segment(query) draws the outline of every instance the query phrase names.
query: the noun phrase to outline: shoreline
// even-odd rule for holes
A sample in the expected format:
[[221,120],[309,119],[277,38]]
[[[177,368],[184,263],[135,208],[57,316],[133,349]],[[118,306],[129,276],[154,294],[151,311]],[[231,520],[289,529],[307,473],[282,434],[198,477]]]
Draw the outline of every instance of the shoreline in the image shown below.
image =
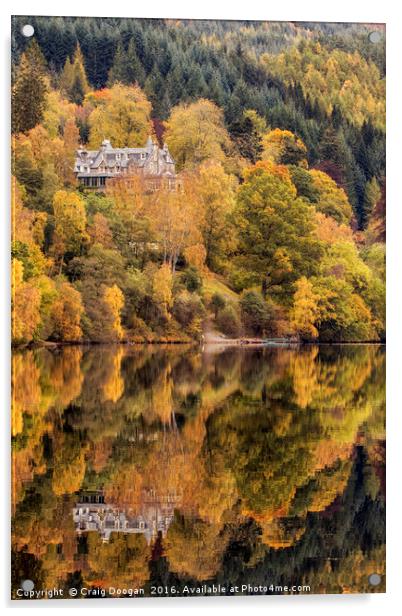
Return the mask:
[[236,339],[227,339],[196,341],[166,340],[122,341],[107,342],[99,341],[78,341],[64,342],[40,341],[17,345],[11,345],[11,351],[43,348],[54,350],[66,347],[73,347],[78,346],[82,347],[121,346],[134,347],[157,346],[177,346],[182,345],[189,346],[199,346],[205,348],[231,347],[242,348],[275,348],[296,347],[319,346],[335,346],[368,345],[386,346],[386,341],[373,341],[369,340],[359,341],[304,341],[269,339],[251,339],[240,338]]

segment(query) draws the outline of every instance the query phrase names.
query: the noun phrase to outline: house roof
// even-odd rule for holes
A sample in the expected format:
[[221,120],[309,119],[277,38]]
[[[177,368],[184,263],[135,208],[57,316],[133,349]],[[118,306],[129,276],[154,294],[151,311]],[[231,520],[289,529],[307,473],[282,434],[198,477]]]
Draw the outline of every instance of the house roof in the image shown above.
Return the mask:
[[174,175],[175,173],[174,167],[175,163],[166,144],[161,149],[149,136],[144,147],[139,147],[131,148],[127,147],[114,149],[109,139],[104,140],[99,150],[87,150],[81,147],[77,152],[77,156],[75,162],[75,172],[81,175],[84,173],[90,176],[92,170],[97,171],[100,167],[105,167],[105,171],[120,171],[116,168],[124,169],[133,163],[137,167],[145,167],[150,160],[164,164],[164,173],[168,172]]

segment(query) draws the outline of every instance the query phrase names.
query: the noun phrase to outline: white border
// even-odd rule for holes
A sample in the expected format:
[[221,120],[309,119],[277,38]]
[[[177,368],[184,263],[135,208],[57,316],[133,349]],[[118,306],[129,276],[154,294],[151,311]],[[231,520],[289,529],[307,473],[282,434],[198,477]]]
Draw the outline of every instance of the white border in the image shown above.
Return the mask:
[[[401,298],[402,193],[402,94],[401,90],[402,32],[401,11],[394,0],[370,1],[337,0],[331,3],[320,0],[288,0],[272,4],[255,0],[234,4],[228,0],[205,0],[197,4],[174,0],[147,3],[124,0],[116,3],[72,0],[65,5],[59,5],[49,0],[18,0],[14,2],[6,1],[1,8],[1,46],[0,81],[2,88],[0,158],[1,185],[3,189],[1,228],[1,257],[0,261],[2,288],[0,303],[2,329],[1,346],[2,358],[0,376],[3,423],[1,430],[2,477],[3,493],[1,508],[2,550],[0,584],[3,607],[24,614],[26,608],[33,612],[41,613],[48,609],[61,609],[71,613],[86,613],[101,610],[129,610],[136,613],[169,615],[184,611],[216,613],[227,610],[236,615],[247,609],[257,614],[271,612],[283,614],[313,614],[346,612],[376,614],[382,609],[391,610],[401,604],[398,594],[401,576],[400,557],[402,553],[400,525],[401,500],[399,475],[400,463],[400,417],[402,409],[400,404],[401,358],[401,332],[397,322],[401,320],[402,303]],[[30,602],[26,605],[8,600],[9,586],[9,433],[7,421],[9,410],[9,198],[9,52],[11,14],[106,16],[126,17],[156,17],[218,19],[253,19],[291,21],[342,21],[370,23],[387,23],[387,192],[388,199],[387,226],[387,331],[388,337],[387,360],[387,486],[388,490],[387,537],[387,595],[322,595],[290,597],[258,597],[178,599],[144,599],[133,602],[123,600]]]

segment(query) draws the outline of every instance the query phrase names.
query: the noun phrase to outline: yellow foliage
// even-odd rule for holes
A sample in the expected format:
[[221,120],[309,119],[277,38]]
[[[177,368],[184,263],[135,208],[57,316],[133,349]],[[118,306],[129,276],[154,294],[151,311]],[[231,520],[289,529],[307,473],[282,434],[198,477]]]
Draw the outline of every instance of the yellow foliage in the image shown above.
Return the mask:
[[113,349],[113,354],[109,362],[110,370],[107,375],[107,379],[102,388],[104,400],[109,400],[115,403],[120,399],[124,392],[124,381],[121,375],[121,365],[124,354],[123,348],[121,346],[116,349]]
[[351,222],[353,212],[346,193],[343,188],[338,187],[336,183],[330,176],[323,172],[315,169],[313,169],[309,172],[313,180],[313,186],[318,192],[319,197],[315,207],[324,214],[333,218],[342,226]]
[[196,245],[202,242],[200,227],[202,212],[199,199],[195,189],[194,179],[192,175],[186,175],[183,179],[182,187],[174,192],[162,188],[152,195],[149,206],[149,214],[151,227],[159,243],[163,256],[164,262],[168,262],[174,272],[178,258],[187,247]]
[[160,304],[166,314],[167,314],[168,310],[173,304],[173,295],[172,291],[173,285],[173,277],[171,269],[167,263],[165,263],[154,273],[153,284],[153,296],[155,301]]
[[103,299],[105,303],[108,307],[112,315],[113,319],[113,329],[118,339],[120,340],[123,338],[124,332],[121,323],[121,319],[120,314],[122,309],[124,305],[124,296],[122,292],[118,286],[115,284],[111,287],[106,287],[104,291]]
[[277,128],[263,135],[262,142],[263,149],[262,154],[262,160],[269,160],[277,164],[298,164],[307,168],[307,149],[303,141],[290,131]]
[[73,251],[78,250],[82,243],[87,240],[86,227],[86,212],[84,202],[77,193],[60,190],[55,193],[53,200],[53,209],[55,221],[55,228],[54,249],[58,254],[63,255],[65,251],[69,250]]
[[81,319],[84,309],[81,299],[81,294],[69,283],[65,281],[58,284],[57,291],[57,298],[52,306],[52,315],[54,323],[54,333],[59,340],[66,341],[79,341],[82,337],[82,331],[80,325]]
[[119,83],[110,88],[88,93],[84,101],[94,107],[89,116],[90,134],[89,147],[97,150],[104,139],[109,139],[114,147],[124,147],[143,146],[149,134],[153,132],[150,116],[151,110],[151,104],[140,87],[136,85],[126,86]]
[[206,252],[205,246],[201,242],[187,247],[184,249],[183,254],[188,264],[192,265],[201,271],[205,268]]
[[351,228],[344,224],[340,224],[333,218],[317,211],[316,213],[315,211],[316,225],[315,233],[320,240],[329,244],[335,243],[339,241],[348,241],[353,243],[353,233]]
[[40,311],[41,295],[40,290],[33,284],[23,281],[23,264],[17,259],[13,259],[12,266],[12,279],[13,283],[12,294],[12,340],[16,343],[25,343],[31,341],[41,321]]
[[296,283],[296,291],[294,295],[294,302],[291,315],[292,323],[296,332],[303,338],[311,338],[313,339],[318,337],[318,331],[315,325],[319,315],[318,302],[318,296],[314,293],[312,283],[305,277],[301,277]]
[[180,169],[185,168],[193,168],[208,159],[224,162],[226,158],[225,151],[230,147],[230,138],[224,124],[223,111],[211,101],[205,99],[201,99],[191,104],[181,103],[173,109],[169,119],[165,124],[166,129],[165,138],[170,150]]
[[53,469],[52,488],[54,493],[58,496],[66,494],[72,494],[80,489],[85,475],[86,464],[85,459],[85,453],[82,449],[75,455],[66,459],[64,457],[65,454],[70,452],[64,452],[64,448],[60,446],[59,453],[56,452]]
[[76,105],[63,98],[58,90],[49,90],[46,97],[46,105],[43,118],[43,125],[52,139],[58,137],[63,130],[67,122],[75,119]]

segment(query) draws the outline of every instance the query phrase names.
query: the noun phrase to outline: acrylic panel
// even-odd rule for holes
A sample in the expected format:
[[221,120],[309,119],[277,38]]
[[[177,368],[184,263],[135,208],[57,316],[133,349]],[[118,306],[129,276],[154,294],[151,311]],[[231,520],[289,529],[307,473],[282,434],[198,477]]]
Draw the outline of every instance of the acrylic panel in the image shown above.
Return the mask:
[[271,22],[20,16],[12,18],[12,447],[12,595],[13,600],[169,597],[385,592],[385,25],[379,24]]

